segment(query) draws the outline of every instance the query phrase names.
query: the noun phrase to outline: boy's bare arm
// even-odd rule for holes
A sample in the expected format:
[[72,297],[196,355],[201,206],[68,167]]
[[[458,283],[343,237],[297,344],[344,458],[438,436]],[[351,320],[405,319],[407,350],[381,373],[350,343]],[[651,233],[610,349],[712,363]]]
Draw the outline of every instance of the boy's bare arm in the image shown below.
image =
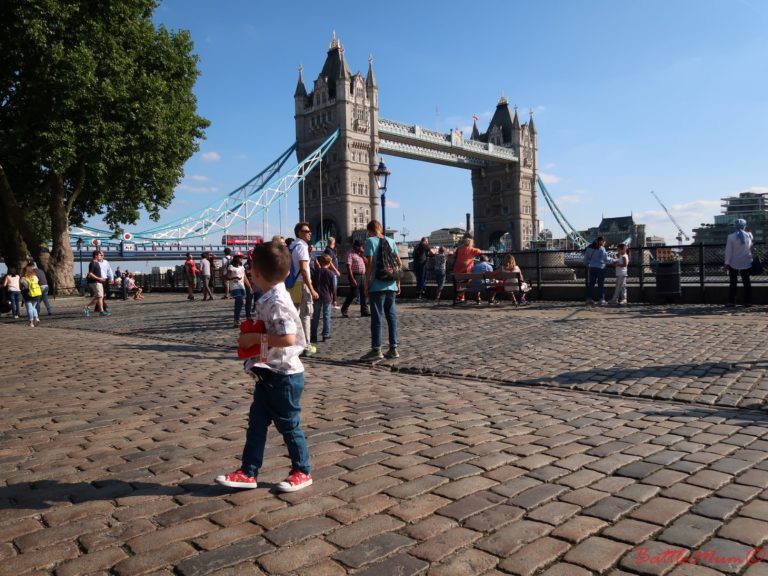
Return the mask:
[[[268,345],[270,348],[275,347],[285,347],[294,346],[296,338],[295,334],[278,335],[276,334],[268,334]],[[261,342],[261,338],[262,334],[258,333],[243,333],[239,335],[238,342],[238,346],[241,348],[249,348]]]

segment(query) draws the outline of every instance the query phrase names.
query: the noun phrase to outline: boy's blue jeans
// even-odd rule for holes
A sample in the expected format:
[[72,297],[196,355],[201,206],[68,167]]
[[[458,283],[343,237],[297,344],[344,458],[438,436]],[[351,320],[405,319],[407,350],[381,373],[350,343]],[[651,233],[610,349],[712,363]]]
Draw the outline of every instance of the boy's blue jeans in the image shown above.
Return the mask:
[[274,423],[277,430],[281,433],[286,444],[293,469],[310,475],[309,453],[305,436],[300,426],[300,400],[304,387],[304,373],[287,375],[279,374],[268,369],[254,368],[257,379],[254,390],[254,398],[250,408],[249,419],[245,445],[242,456],[242,469],[245,474],[256,477],[262,465],[269,424]]
[[318,300],[315,304],[311,321],[310,338],[313,341],[317,341],[317,336],[319,325],[319,321],[321,310],[323,315],[323,326],[322,335],[324,339],[330,337],[331,333],[332,302],[319,302]]

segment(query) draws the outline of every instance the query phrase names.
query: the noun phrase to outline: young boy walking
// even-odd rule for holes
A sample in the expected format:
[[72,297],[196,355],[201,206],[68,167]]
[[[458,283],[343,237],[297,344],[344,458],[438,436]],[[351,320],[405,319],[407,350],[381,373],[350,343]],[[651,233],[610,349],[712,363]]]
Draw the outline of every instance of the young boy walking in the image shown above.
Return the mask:
[[300,400],[304,385],[304,368],[298,356],[307,346],[297,311],[283,282],[290,270],[291,255],[286,245],[276,242],[269,242],[255,246],[253,253],[251,274],[253,282],[263,293],[256,305],[256,319],[263,321],[266,333],[241,333],[238,342],[240,349],[251,349],[260,344],[258,355],[248,358],[244,364],[244,369],[256,381],[240,468],[234,472],[216,477],[216,482],[231,488],[256,488],[258,472],[262,465],[269,424],[273,422],[285,441],[292,464],[289,476],[275,487],[280,492],[292,492],[300,490],[312,484],[307,442],[300,424]]

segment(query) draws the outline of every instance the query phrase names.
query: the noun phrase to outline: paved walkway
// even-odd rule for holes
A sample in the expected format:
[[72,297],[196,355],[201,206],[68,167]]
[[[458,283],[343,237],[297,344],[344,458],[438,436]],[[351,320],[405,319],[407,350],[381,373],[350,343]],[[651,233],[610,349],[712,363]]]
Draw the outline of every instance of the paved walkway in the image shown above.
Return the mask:
[[[293,495],[277,495],[268,489],[287,472],[288,462],[279,437],[272,433],[260,489],[235,493],[212,484],[214,475],[235,468],[242,445],[251,383],[234,360],[230,302],[186,302],[183,295],[148,295],[146,302],[115,302],[111,318],[82,318],[79,299],[55,301],[55,314],[35,330],[3,318],[0,328],[5,351],[0,388],[0,576],[26,574],[82,575],[425,574],[445,575],[508,574],[582,575],[586,574],[767,575],[768,564],[754,563],[768,537],[768,423],[762,406],[766,390],[768,313],[759,307],[727,314],[723,308],[632,306],[625,310],[591,309],[542,303],[526,309],[435,306],[411,302],[401,306],[403,358],[373,367],[348,363],[367,350],[368,328],[364,318],[334,319],[334,336],[308,364],[303,420],[310,441],[316,485]],[[674,562],[687,554],[699,564]]]

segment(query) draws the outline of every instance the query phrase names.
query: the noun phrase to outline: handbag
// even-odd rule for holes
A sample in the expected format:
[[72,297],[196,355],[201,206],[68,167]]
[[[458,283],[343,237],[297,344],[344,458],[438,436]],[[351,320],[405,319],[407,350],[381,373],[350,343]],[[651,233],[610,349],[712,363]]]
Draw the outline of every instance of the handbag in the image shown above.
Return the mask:
[[520,290],[524,293],[526,293],[530,291],[531,289],[530,285],[526,282],[522,282],[520,286]]
[[764,267],[759,257],[755,256],[754,255],[750,269],[750,275],[762,275],[764,272]]

